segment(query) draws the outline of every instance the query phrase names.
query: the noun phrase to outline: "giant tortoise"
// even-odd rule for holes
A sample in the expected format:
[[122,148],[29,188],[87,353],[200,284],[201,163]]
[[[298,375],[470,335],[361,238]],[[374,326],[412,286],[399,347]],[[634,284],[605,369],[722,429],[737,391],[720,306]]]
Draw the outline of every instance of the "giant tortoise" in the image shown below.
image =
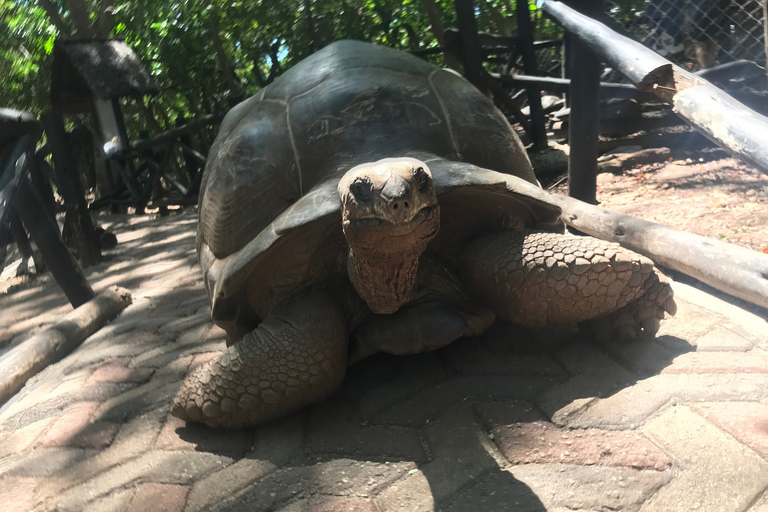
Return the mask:
[[326,398],[341,384],[347,365],[371,353],[410,354],[437,349],[459,338],[483,333],[497,319],[529,326],[586,321],[597,335],[621,338],[654,335],[665,312],[675,314],[671,288],[650,260],[609,242],[565,234],[559,208],[538,185],[522,143],[494,103],[458,75],[394,49],[353,41],[338,41],[301,62],[255,96],[230,110],[212,147],[201,185],[197,250],[215,322],[227,332],[230,346],[218,357],[189,374],[175,398],[171,413],[185,420],[230,427],[262,423]]

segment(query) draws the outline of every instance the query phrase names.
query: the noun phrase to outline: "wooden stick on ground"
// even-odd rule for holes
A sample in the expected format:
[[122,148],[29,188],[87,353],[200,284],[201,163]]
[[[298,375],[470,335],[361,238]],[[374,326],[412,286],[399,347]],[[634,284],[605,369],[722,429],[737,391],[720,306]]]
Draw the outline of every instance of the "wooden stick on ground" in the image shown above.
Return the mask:
[[716,240],[688,233],[626,215],[616,213],[601,207],[590,205],[572,198],[553,193],[552,198],[563,208],[563,218],[567,225],[585,233],[602,239],[620,243],[624,247],[649,257],[657,263],[695,278],[714,288],[768,309],[768,255]]
[[28,379],[49,365],[63,358],[87,338],[116,316],[132,302],[129,290],[115,286],[103,292],[63,317],[50,328],[30,338],[0,357],[0,403],[8,399],[20,389]]
[[592,49],[617,70],[630,79],[640,90],[652,93],[673,105],[675,112],[708,138],[736,156],[751,164],[764,173],[768,173],[768,152],[765,148],[765,135],[768,131],[768,119],[747,107],[707,81],[680,68],[641,44],[615,32],[603,24],[582,14],[558,1],[544,0],[543,9],[570,33]]

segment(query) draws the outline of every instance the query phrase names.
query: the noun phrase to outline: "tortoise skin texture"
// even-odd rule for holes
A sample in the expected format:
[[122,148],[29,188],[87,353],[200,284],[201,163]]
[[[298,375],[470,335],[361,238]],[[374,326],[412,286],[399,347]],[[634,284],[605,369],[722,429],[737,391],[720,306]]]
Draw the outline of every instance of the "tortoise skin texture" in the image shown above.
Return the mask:
[[575,321],[598,337],[630,339],[655,335],[665,314],[676,311],[670,286],[650,260],[610,242],[565,234],[559,208],[538,185],[520,139],[491,101],[458,75],[396,50],[354,41],[340,41],[307,58],[255,96],[236,106],[226,117],[211,151],[201,186],[197,248],[214,321],[228,332],[228,347],[218,358],[195,370],[185,380],[173,403],[174,416],[222,428],[264,423],[326,398],[340,386],[346,366],[374,353],[411,354],[439,348],[463,336],[478,336],[497,319],[533,326]]

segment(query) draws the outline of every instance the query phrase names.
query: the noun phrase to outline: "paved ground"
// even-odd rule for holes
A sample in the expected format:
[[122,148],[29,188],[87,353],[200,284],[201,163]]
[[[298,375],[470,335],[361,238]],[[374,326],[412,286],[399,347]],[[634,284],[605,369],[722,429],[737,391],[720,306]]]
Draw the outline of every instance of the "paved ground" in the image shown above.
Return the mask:
[[[679,311],[654,342],[599,346],[567,329],[541,336],[500,329],[480,339],[463,340],[437,352],[411,357],[375,356],[350,369],[343,388],[329,402],[259,429],[220,431],[185,425],[168,414],[171,399],[185,374],[224,347],[223,332],[212,325],[193,249],[195,218],[192,212],[160,221],[139,217],[121,219],[115,227],[120,243],[110,261],[89,273],[98,290],[115,283],[133,290],[135,303],[68,357],[37,375],[14,399],[0,408],[0,508],[5,511],[49,510],[96,511],[371,511],[410,510],[479,511],[516,510],[768,511],[768,324],[761,318],[690,287],[675,283]],[[68,310],[53,283],[47,283],[0,298],[0,339],[21,338]]]

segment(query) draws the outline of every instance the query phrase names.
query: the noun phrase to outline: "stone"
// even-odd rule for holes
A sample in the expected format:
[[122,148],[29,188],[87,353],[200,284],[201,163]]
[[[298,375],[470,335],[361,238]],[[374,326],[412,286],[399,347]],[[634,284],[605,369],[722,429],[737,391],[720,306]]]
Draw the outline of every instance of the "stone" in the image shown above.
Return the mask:
[[418,512],[433,512],[435,509],[435,502],[430,485],[429,481],[423,472],[414,469],[412,473],[388,486],[376,497],[376,504],[381,512],[397,512],[401,511]]
[[679,510],[680,504],[686,503],[691,509],[708,510],[743,510],[754,501],[768,485],[768,462],[684,406],[676,406],[668,409],[650,421],[642,428],[642,432],[648,436],[675,459],[679,469],[675,479],[651,499],[644,507],[644,512]]
[[671,461],[665,454],[641,435],[635,432],[623,431],[609,431],[594,429],[576,430],[560,429],[549,423],[539,421],[498,426],[492,430],[494,441],[511,464],[562,463],[581,465],[594,465],[620,467],[631,467],[637,469],[662,471],[670,467]]
[[396,480],[415,468],[415,464],[406,462],[384,463],[343,459],[337,459],[327,462],[321,462],[313,465],[288,467],[274,472],[230,499],[222,506],[229,512],[250,512],[256,509],[274,509],[293,500],[299,500],[321,495],[331,495],[339,497],[348,497],[369,498],[378,490],[386,487]]
[[199,451],[219,454],[237,458],[241,457],[254,445],[254,436],[252,430],[242,429],[228,430],[225,436],[221,431],[201,424],[187,423],[180,419],[169,415],[156,443],[157,449],[170,450],[176,450]]
[[123,512],[127,510],[133,500],[135,489],[126,489],[124,490],[118,490],[94,501],[84,508],[81,512]]
[[196,512],[210,509],[212,505],[227,500],[240,491],[260,480],[277,469],[276,465],[269,461],[246,457],[225,468],[206,477],[194,484],[188,498],[186,512]]
[[691,409],[704,417],[708,420],[727,432],[741,442],[752,449],[764,458],[768,460],[768,404],[757,402],[711,402],[709,403],[698,403],[690,405]]
[[27,456],[17,461],[13,466],[6,471],[7,475],[33,477],[44,477],[52,475],[61,471],[85,459],[91,452],[78,448],[63,448],[45,449],[39,448]]
[[455,404],[468,400],[479,401],[524,399],[531,399],[545,389],[550,387],[554,382],[552,378],[537,376],[528,377],[516,376],[468,376],[453,378],[426,388],[376,415],[371,420],[371,424],[394,424],[404,426],[421,426]]
[[483,473],[496,469],[503,460],[485,431],[475,419],[469,407],[458,406],[448,410],[436,421],[425,427],[430,449],[434,458],[427,464],[421,465],[420,469],[430,482],[431,493],[438,505],[444,504],[446,498]]
[[359,417],[343,413],[344,403],[334,399],[315,407],[311,410],[309,449],[313,454],[334,454],[352,458],[367,457],[382,457],[390,459],[404,459],[416,461],[425,461],[426,457],[418,431],[407,427],[369,425],[368,422],[361,422]]
[[768,395],[768,379],[762,374],[663,374],[639,381],[633,386],[622,389],[609,397],[597,399],[567,422],[568,427],[575,428],[631,429],[640,425],[653,414],[672,401],[683,403],[705,401],[746,400],[759,400]]
[[54,424],[48,432],[40,441],[40,445],[46,447],[70,447],[100,449],[110,445],[120,427],[120,424],[102,421],[93,421],[92,417],[99,404],[95,402],[80,402],[70,407],[66,411]]
[[750,353],[726,352],[692,352],[678,356],[673,360],[671,365],[663,369],[661,373],[699,373],[703,374],[722,373],[732,374],[745,373],[768,373],[768,358],[761,357]]
[[747,352],[753,348],[753,342],[730,328],[719,326],[695,339],[696,350],[701,352],[706,351],[728,351]]
[[480,500],[497,506],[486,510],[549,510],[561,507],[571,510],[636,510],[671,479],[671,472],[643,471],[622,467],[578,466],[567,464],[526,464],[513,467],[506,471],[494,472],[486,479],[456,496],[448,510],[454,512],[465,510],[484,510],[469,505]]
[[187,495],[189,492],[189,488],[181,485],[150,483],[146,483],[141,485],[136,489],[135,494],[126,512],[143,512],[147,511],[160,512],[181,512],[185,509]]
[[0,480],[0,503],[2,503],[4,512],[27,512],[34,506],[36,499],[35,490],[36,484],[34,480],[30,478],[7,477]]
[[92,384],[100,382],[129,382],[139,384],[143,383],[150,379],[155,370],[151,368],[127,368],[128,358],[118,362],[111,362],[100,366],[90,377],[85,384],[86,386]]

